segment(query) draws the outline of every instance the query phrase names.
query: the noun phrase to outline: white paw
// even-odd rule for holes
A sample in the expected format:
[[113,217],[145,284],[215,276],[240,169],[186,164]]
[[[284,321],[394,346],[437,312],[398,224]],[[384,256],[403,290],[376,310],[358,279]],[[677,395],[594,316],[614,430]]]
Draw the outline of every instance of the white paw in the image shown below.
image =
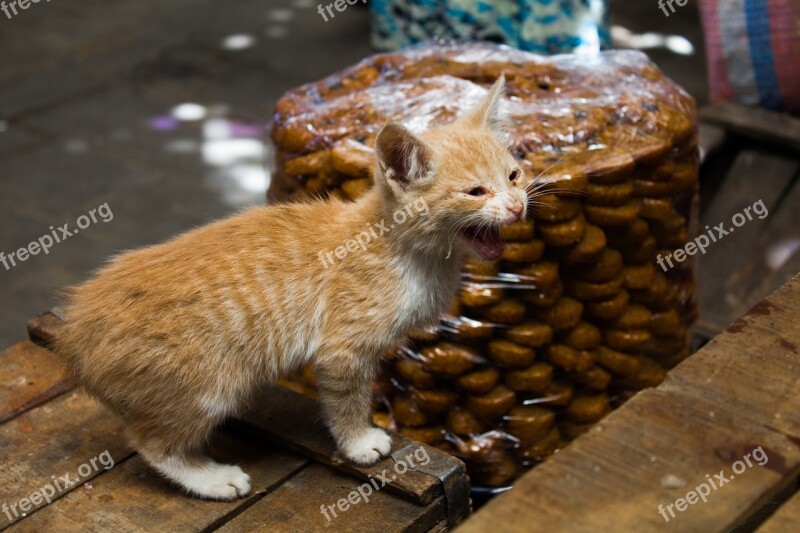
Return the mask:
[[245,496],[249,493],[251,488],[249,475],[246,474],[240,467],[232,465],[222,465],[216,464],[204,472],[201,479],[196,480],[190,490],[205,498],[223,500],[231,500]]
[[382,456],[387,456],[391,449],[391,437],[381,429],[377,428],[371,428],[361,437],[353,440],[346,444],[342,448],[342,453],[350,460],[360,465],[368,466],[373,464],[379,460]]

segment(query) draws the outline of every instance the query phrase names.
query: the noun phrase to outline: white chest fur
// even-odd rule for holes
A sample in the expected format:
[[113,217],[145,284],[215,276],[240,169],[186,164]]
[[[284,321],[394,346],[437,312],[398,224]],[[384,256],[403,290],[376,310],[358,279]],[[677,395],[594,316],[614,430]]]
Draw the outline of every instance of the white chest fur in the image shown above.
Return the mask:
[[452,257],[447,260],[439,260],[435,261],[427,260],[407,261],[397,266],[402,288],[397,319],[398,334],[402,334],[409,329],[414,329],[426,326],[438,319],[454,297],[459,277],[456,258]]

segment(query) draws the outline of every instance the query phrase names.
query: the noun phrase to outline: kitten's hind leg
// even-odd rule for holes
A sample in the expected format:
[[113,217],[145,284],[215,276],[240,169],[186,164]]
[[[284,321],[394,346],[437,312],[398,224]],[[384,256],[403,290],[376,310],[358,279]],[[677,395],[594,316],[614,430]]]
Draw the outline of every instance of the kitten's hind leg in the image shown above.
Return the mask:
[[146,445],[139,447],[138,451],[152,467],[167,478],[181,486],[192,494],[204,498],[219,500],[230,500],[246,496],[250,491],[250,480],[248,475],[237,466],[218,463],[209,458],[197,453],[174,453],[166,454],[153,449],[153,447]]

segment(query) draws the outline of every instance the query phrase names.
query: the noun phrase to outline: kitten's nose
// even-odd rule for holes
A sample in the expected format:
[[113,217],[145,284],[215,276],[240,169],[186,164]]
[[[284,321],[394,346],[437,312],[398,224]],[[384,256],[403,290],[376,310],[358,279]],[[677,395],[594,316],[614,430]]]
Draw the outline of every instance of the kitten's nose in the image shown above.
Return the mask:
[[515,219],[510,222],[515,222],[521,219],[524,210],[524,206],[521,202],[517,200],[513,200],[506,203],[506,207],[510,213],[514,215]]

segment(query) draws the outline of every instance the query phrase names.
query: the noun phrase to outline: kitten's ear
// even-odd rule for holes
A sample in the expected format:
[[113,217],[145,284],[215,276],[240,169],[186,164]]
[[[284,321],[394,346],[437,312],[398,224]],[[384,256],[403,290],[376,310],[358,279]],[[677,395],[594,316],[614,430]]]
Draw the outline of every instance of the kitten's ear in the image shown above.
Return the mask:
[[430,148],[420,139],[402,125],[395,123],[388,123],[379,134],[376,141],[376,150],[378,162],[381,171],[386,180],[395,184],[405,191],[413,183],[425,179],[430,175],[432,168],[432,153]]
[[469,126],[475,128],[487,128],[504,140],[508,137],[505,128],[505,117],[500,114],[499,105],[506,88],[506,82],[505,77],[502,73],[501,75],[490,89],[487,95],[477,107],[466,115],[463,120]]

